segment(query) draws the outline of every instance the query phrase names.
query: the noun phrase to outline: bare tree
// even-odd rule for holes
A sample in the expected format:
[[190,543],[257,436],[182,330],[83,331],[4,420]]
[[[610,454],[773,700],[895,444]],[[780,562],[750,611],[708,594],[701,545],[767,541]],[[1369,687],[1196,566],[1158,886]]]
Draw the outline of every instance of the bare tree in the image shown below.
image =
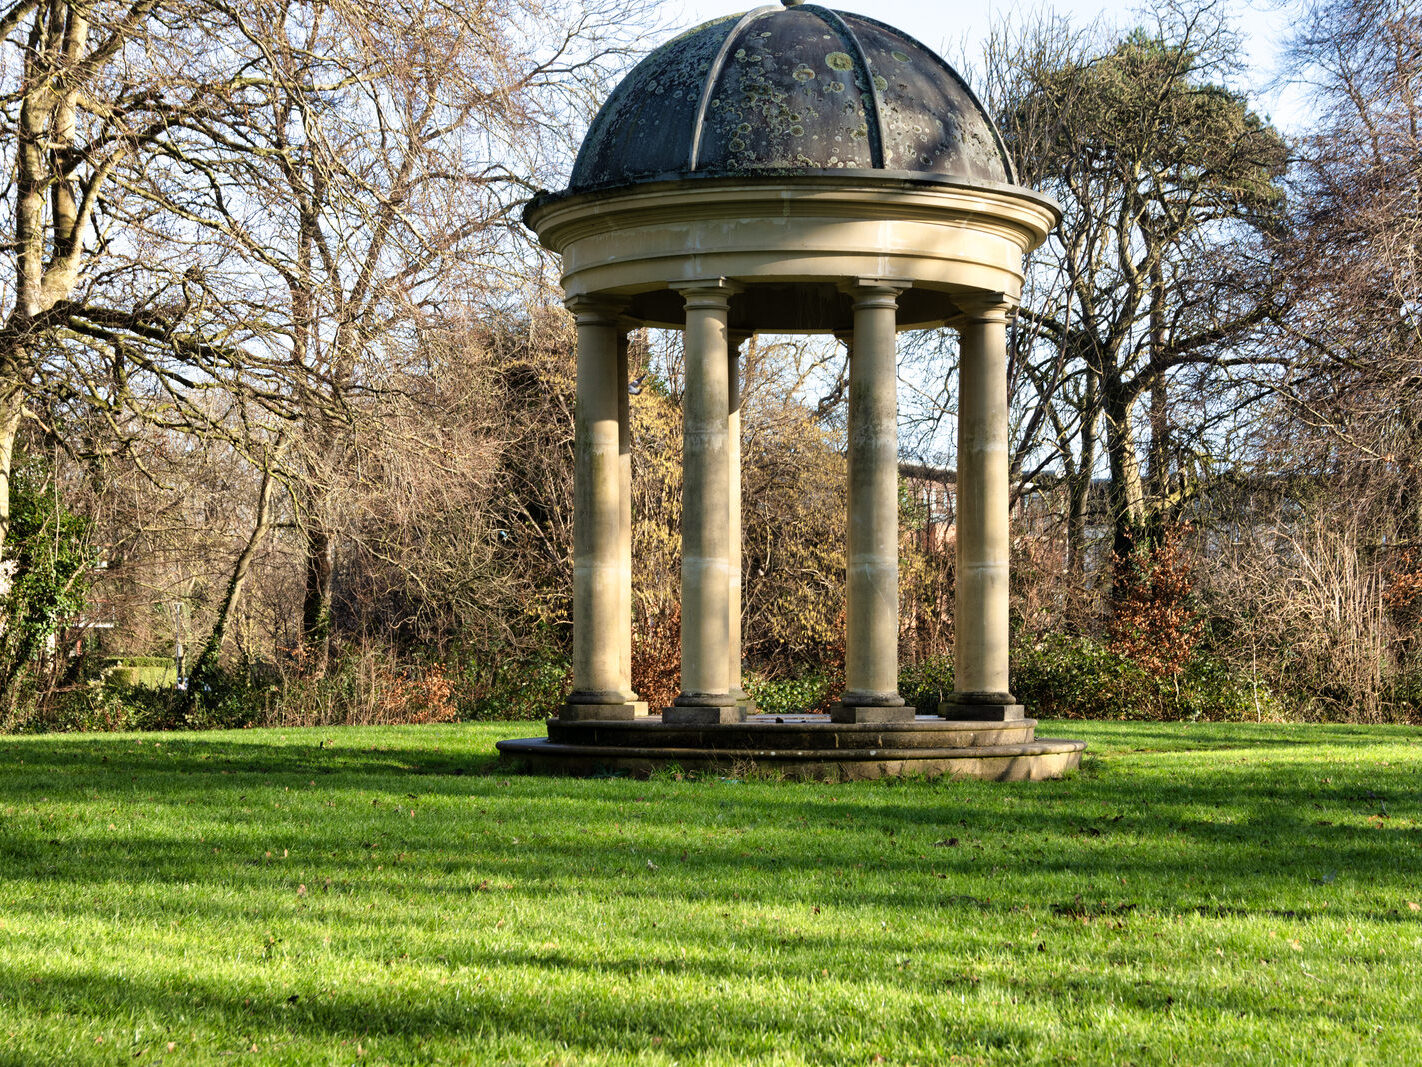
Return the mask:
[[316,7],[272,0],[236,7],[217,0],[146,0],[133,4],[16,3],[0,15],[5,143],[15,180],[6,190],[17,269],[0,328],[0,551],[6,531],[9,456],[22,412],[63,441],[76,421],[91,428],[78,450],[92,456],[130,453],[143,434],[188,433],[246,454],[263,515],[278,483],[306,540],[304,632],[318,642],[329,626],[338,544],[354,535],[333,505],[361,467],[359,421],[369,424],[393,389],[404,388],[431,325],[517,302],[530,271],[510,213],[567,155],[569,136],[598,87],[633,48],[641,0],[586,0],[570,5],[508,0],[456,10],[432,1]]
[[507,0],[458,10],[431,1],[395,6],[364,4],[317,8],[275,1],[235,13],[213,32],[247,62],[223,104],[170,127],[132,191],[186,223],[187,248],[210,295],[241,294],[226,306],[243,323],[262,323],[261,344],[305,372],[290,400],[301,425],[289,455],[296,465],[289,479],[307,546],[302,631],[320,655],[330,632],[339,547],[348,536],[333,491],[359,463],[349,431],[354,404],[369,412],[377,394],[400,376],[386,372],[417,355],[429,323],[491,305],[522,279],[510,212],[555,162],[568,121],[583,93],[626,53],[631,4],[622,0],[595,0],[553,7],[536,0]]
[[[1149,510],[1168,504],[1172,473],[1181,473],[1170,390],[1194,369],[1220,371],[1267,362],[1275,357],[1250,345],[1260,327],[1278,314],[1281,299],[1268,247],[1280,218],[1288,150],[1282,138],[1249,107],[1245,97],[1215,81],[1230,72],[1235,46],[1214,5],[1183,11],[1163,9],[1150,30],[1138,29],[1115,41],[1057,20],[1041,20],[1019,33],[1001,30],[988,45],[989,100],[1014,156],[1021,180],[1058,198],[1065,218],[1033,262],[1034,277],[1015,338],[1013,369],[1039,398],[1025,413],[1017,469],[1045,451],[1058,457],[1070,488],[1068,521],[1073,565],[1080,567],[1087,506],[1102,444],[1110,473],[1109,510],[1116,552],[1127,551]],[[1149,465],[1143,473],[1139,440],[1142,401],[1148,401]]]
[[1296,77],[1312,86],[1322,122],[1303,142],[1296,225],[1291,232],[1289,268],[1302,293],[1297,312],[1289,321],[1291,340],[1300,357],[1299,372],[1282,392],[1295,462],[1348,481],[1352,507],[1373,506],[1379,535],[1414,542],[1422,537],[1422,411],[1416,395],[1422,379],[1422,271],[1417,252],[1422,228],[1422,18],[1412,5],[1374,0],[1318,0],[1308,6],[1290,50]]

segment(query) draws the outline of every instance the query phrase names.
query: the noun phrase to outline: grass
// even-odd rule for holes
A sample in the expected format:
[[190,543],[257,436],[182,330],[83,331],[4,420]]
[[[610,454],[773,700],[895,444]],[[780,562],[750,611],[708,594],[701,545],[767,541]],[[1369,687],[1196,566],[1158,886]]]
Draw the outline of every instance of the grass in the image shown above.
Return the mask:
[[1422,1063],[1422,736],[1417,729],[1069,723],[1042,730],[1092,743],[1083,772],[1066,781],[1016,785],[919,781],[822,785],[737,781],[527,779],[491,766],[493,741],[531,733],[528,724],[0,739],[0,1063],[846,1063]]

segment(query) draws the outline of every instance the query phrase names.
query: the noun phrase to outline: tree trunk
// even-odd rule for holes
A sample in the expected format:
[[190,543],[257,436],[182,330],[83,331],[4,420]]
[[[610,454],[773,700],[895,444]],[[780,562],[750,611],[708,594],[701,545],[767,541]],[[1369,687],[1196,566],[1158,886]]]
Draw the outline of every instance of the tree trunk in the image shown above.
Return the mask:
[[1170,454],[1171,450],[1167,382],[1160,376],[1153,384],[1150,393],[1150,415],[1151,437],[1148,474],[1149,493],[1154,503],[1154,510],[1159,510],[1165,506],[1170,490]]
[[332,605],[333,581],[336,559],[336,535],[311,517],[306,530],[307,543],[305,580],[302,620],[303,645],[315,658],[313,667],[324,667],[329,653],[329,643],[332,631]]
[[[71,84],[63,93],[54,90],[83,58],[89,35],[89,21],[82,5],[54,3],[35,7],[21,75],[22,95],[16,128],[14,237],[9,247],[15,254],[15,302],[5,326],[14,333],[0,355],[0,559],[3,555],[10,528],[10,491],[14,443],[25,404],[31,342],[26,337],[37,316],[71,294],[78,280],[81,236],[85,219],[76,196],[75,175],[86,156],[74,147],[79,90]],[[95,192],[108,170],[101,165],[88,180],[88,187]],[[46,200],[51,210],[46,228]]]
[[236,562],[209,637],[191,672],[188,692],[183,702],[184,710],[191,709],[205,682],[216,672],[230,619],[249,575],[257,551],[272,527],[271,504],[276,482],[269,465],[263,471],[259,492],[254,526],[251,534]]
[[1150,344],[1150,363],[1155,373],[1151,381],[1149,418],[1151,431],[1147,488],[1151,502],[1150,519],[1154,534],[1159,534],[1161,525],[1166,521],[1169,508],[1171,447],[1167,381],[1165,375],[1165,290],[1162,266],[1158,260],[1151,269]]
[[1068,538],[1068,571],[1080,578],[1084,577],[1085,571],[1087,513],[1089,509],[1092,483],[1097,453],[1097,387],[1093,374],[1088,382],[1082,405],[1080,435],[1080,458],[1076,474],[1069,485],[1069,504],[1067,528]]
[[11,525],[11,488],[14,445],[22,416],[24,396],[20,383],[6,383],[0,390],[0,559],[4,559]]
[[1145,518],[1144,495],[1134,429],[1131,424],[1131,402],[1129,398],[1108,392],[1105,405],[1107,447],[1111,477],[1109,500],[1113,539],[1113,554],[1119,559],[1129,555],[1136,543]]

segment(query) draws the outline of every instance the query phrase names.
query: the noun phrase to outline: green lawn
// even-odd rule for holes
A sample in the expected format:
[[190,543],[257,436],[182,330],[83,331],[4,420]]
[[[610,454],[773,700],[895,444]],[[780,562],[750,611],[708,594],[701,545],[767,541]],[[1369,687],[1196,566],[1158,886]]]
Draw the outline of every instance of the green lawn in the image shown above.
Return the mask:
[[1091,742],[1083,772],[1064,782],[1008,784],[915,781],[817,785],[757,781],[565,780],[512,777],[491,764],[494,740],[540,732],[527,724],[194,734],[0,738],[0,1063],[880,1063],[1422,1063],[1422,732],[1418,729],[1057,723],[1041,731]]

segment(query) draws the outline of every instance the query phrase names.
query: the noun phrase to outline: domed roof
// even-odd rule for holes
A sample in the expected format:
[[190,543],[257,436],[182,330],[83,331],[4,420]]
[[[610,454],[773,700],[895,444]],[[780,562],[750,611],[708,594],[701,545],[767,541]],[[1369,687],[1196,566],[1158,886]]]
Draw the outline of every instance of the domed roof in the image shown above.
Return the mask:
[[743,176],[843,169],[891,172],[1009,184],[1015,179],[998,131],[962,78],[938,54],[902,32],[872,19],[811,4],[785,3],[715,20],[679,36],[647,56],[616,88],[592,123],[574,167],[570,191],[689,176]]

